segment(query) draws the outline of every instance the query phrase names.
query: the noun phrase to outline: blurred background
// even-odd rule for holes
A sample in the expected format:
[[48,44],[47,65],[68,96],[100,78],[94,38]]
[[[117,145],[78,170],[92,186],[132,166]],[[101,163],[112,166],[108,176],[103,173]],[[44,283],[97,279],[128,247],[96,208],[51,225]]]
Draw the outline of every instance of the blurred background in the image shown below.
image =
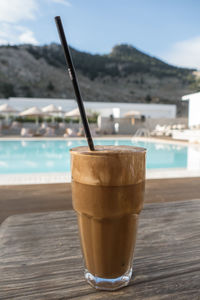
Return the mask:
[[[0,164],[1,182],[5,184],[24,183],[40,183],[42,174],[46,176],[42,182],[49,182],[49,174],[54,174],[50,182],[65,182],[64,174],[69,173],[69,149],[74,146],[85,144],[84,135],[72,85],[66,70],[66,66],[54,20],[55,15],[61,16],[78,76],[80,87],[92,133],[96,144],[123,144],[145,146],[148,150],[148,169],[150,178],[160,178],[174,176],[200,176],[200,153],[199,149],[200,135],[200,72],[200,53],[199,14],[200,4],[197,0],[185,1],[129,0],[108,1],[80,0],[11,0],[9,2],[1,0],[0,5]],[[24,173],[32,176],[28,180]],[[33,174],[40,174],[35,178]]]

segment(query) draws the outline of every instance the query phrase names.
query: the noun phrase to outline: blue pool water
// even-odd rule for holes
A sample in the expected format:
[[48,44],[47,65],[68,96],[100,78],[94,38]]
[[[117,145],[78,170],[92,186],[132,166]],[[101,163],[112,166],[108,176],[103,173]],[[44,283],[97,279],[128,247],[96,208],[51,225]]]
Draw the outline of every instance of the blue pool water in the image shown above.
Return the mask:
[[[0,174],[39,173],[70,172],[70,165],[69,150],[70,148],[82,145],[86,145],[86,141],[82,140],[75,140],[45,140],[29,141],[25,140],[15,141],[0,141]],[[95,139],[95,145],[133,145],[147,148],[147,169],[174,168],[187,168],[187,154],[188,148],[184,146],[174,145],[170,144],[137,141],[114,139],[105,140]]]

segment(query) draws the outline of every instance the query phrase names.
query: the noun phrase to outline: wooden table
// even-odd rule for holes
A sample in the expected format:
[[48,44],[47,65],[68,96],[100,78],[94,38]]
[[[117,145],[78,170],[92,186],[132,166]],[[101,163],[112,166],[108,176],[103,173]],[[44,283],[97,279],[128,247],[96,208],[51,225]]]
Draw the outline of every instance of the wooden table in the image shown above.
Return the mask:
[[75,215],[73,211],[62,212],[39,213],[11,216],[0,226],[0,299],[32,300],[70,299],[147,299],[158,300],[165,299],[186,300],[200,299],[200,200],[191,200],[189,201],[154,204],[146,205],[140,217],[140,224],[134,263],[134,275],[129,286],[118,291],[112,292],[100,292],[95,290],[84,281],[83,274],[83,269],[78,237]]

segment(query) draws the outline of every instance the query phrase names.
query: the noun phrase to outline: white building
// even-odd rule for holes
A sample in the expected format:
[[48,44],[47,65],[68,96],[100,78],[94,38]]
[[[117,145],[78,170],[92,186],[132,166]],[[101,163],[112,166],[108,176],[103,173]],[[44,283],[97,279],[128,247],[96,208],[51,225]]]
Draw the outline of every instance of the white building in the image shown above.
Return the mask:
[[176,105],[155,104],[133,103],[127,103],[107,102],[85,102],[86,107],[95,110],[105,117],[111,115],[112,113],[114,117],[122,117],[128,112],[133,110],[134,111],[138,111],[147,118],[176,118]]
[[[106,117],[110,116],[112,113],[114,117],[123,117],[125,113],[133,110],[138,111],[147,118],[165,118],[172,119],[176,117],[176,105],[156,104],[131,103],[106,102],[89,102],[85,101],[85,107],[100,114],[101,116]],[[8,103],[20,111],[33,106],[37,106],[41,108],[49,104],[53,104],[59,107],[60,106],[65,111],[69,111],[77,107],[76,101],[72,99],[56,99],[48,98],[50,99],[42,98],[9,98]],[[6,103],[4,99],[0,100],[0,104]]]
[[188,116],[188,125],[189,127],[194,126],[200,125],[200,92],[196,93],[195,93],[183,96],[182,99],[184,101],[189,101]]

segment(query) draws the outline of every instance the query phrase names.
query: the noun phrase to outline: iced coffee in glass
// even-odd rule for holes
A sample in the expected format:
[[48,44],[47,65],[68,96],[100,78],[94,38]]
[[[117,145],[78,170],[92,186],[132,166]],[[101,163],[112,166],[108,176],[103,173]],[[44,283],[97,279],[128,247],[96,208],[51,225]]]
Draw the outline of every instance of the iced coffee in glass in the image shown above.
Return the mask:
[[77,213],[80,237],[85,266],[85,278],[92,286],[98,289],[113,290],[126,286],[129,282],[132,274],[132,264],[138,224],[138,217],[143,205],[145,181],[145,163],[146,149],[138,147],[128,146],[95,146],[95,151],[91,151],[86,147],[78,147],[71,149],[72,197],[74,209]]

